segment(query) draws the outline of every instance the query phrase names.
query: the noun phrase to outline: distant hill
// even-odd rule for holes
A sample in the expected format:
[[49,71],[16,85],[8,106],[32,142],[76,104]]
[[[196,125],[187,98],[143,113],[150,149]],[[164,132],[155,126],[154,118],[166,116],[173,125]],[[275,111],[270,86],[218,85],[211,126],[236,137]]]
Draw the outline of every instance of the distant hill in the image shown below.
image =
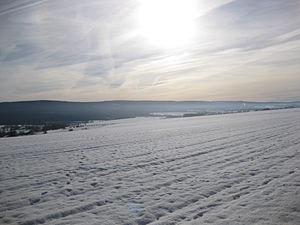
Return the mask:
[[115,101],[93,102],[74,102],[54,101],[42,100],[40,101],[4,102],[0,103],[0,124],[4,125],[23,124],[39,124],[55,122],[68,122],[77,121],[100,120],[106,120],[144,116],[148,116],[153,113],[170,112],[184,112],[191,113],[214,112],[221,112],[255,110],[273,109],[295,107],[300,107],[300,102],[256,102],[234,101]]

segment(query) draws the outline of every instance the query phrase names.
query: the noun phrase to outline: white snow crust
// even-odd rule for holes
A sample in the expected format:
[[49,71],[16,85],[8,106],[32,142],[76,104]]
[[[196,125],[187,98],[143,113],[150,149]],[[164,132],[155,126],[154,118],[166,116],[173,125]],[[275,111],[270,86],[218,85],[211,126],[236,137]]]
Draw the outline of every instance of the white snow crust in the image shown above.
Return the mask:
[[0,224],[15,224],[26,225],[47,224],[51,225],[76,224],[98,225],[135,224],[141,225],[150,224],[160,225],[181,224],[250,225],[300,225],[300,109],[285,110],[171,119],[149,118],[130,119],[114,121],[114,124],[93,129],[0,139]]

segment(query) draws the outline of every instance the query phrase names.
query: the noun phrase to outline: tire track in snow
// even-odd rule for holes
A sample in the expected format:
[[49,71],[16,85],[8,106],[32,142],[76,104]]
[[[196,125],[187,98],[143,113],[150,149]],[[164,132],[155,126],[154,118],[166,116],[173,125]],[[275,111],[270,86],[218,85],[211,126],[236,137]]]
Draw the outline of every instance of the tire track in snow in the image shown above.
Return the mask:
[[[179,158],[182,159],[187,159],[189,158],[199,156],[203,154],[195,154],[197,155],[192,155],[188,157]],[[167,163],[175,161],[176,160],[172,159],[170,160],[165,161],[162,163]],[[83,194],[84,194],[88,191],[92,191],[95,189],[90,188],[92,189],[88,189],[87,191],[80,193],[78,194]],[[235,146],[240,146],[240,143],[236,143],[238,144],[235,144]],[[224,148],[229,148],[233,146],[227,146]],[[42,183],[37,184],[43,186],[43,183]],[[23,207],[26,207],[26,204],[23,204]],[[268,137],[277,137],[273,135],[274,136],[272,136],[272,135]],[[251,142],[254,140],[252,139],[250,140],[248,141]],[[288,133],[286,134],[285,132],[285,135],[289,135]],[[263,137],[263,139],[266,139],[266,137]],[[154,189],[152,188],[148,189],[150,190]],[[163,184],[163,185],[160,186],[167,186]],[[158,164],[156,165],[158,165],[162,164],[160,163]],[[223,149],[222,147],[221,151]],[[246,144],[245,142],[244,144]],[[216,150],[218,150],[217,148]],[[179,159],[175,159],[177,160]],[[77,195],[79,195],[77,194],[79,193],[76,194]],[[17,203],[16,205],[18,205]]]

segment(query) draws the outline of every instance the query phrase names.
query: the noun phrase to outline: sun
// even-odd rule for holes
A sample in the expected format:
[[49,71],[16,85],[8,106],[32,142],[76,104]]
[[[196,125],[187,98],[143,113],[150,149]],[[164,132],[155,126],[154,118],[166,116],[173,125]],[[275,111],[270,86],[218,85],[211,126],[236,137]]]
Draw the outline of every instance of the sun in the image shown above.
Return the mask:
[[182,46],[187,45],[191,41],[194,36],[196,28],[195,24],[196,12],[196,5],[195,0],[140,0],[140,6],[138,14],[139,32],[150,44],[155,45],[161,47],[170,48]]

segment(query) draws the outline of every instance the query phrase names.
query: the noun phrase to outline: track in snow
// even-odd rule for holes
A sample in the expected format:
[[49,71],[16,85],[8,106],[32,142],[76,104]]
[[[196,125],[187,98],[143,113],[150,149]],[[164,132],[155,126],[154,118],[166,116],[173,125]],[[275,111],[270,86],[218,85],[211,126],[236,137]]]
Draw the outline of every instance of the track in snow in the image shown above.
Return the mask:
[[241,224],[300,225],[300,109],[273,111],[174,119],[142,118],[123,120],[109,126],[88,130],[22,137],[0,139],[0,224],[19,224],[23,225],[46,224],[175,224]]

